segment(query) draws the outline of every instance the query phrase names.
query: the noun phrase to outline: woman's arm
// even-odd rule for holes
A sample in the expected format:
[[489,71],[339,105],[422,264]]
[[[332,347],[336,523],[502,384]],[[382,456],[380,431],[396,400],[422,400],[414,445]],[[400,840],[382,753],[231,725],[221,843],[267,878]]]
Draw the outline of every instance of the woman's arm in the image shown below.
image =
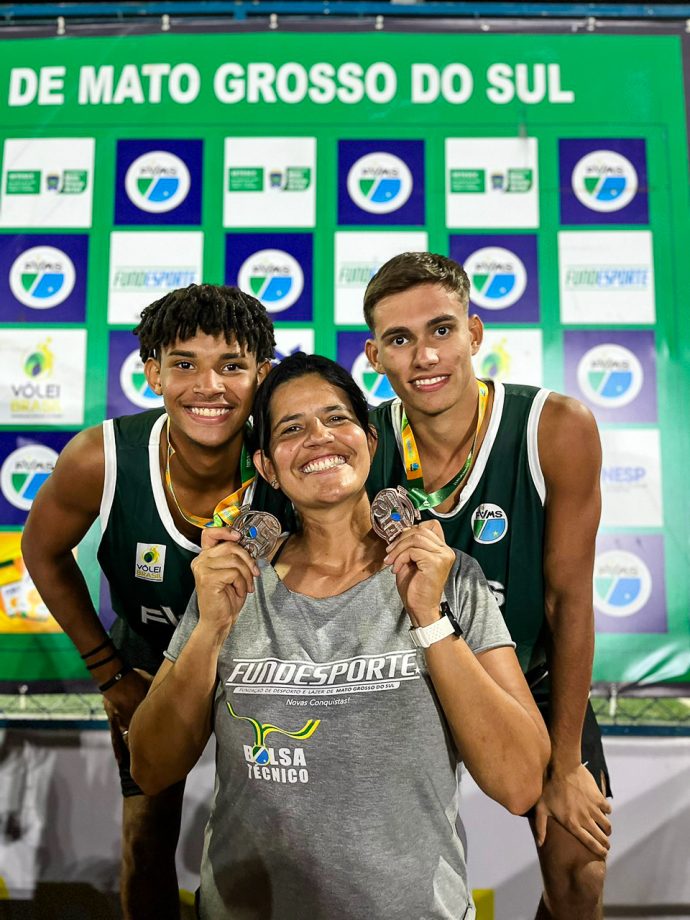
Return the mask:
[[[427,668],[453,737],[459,755],[482,790],[515,814],[524,814],[541,795],[543,775],[550,751],[547,731],[530,693],[512,647],[482,648],[482,634],[494,636],[488,645],[502,645],[510,641],[498,607],[478,566],[466,557],[470,571],[464,575],[462,602],[469,610],[452,612],[465,623],[472,622],[465,638],[450,635],[424,649]],[[439,608],[444,586],[455,560],[455,553],[447,546],[439,522],[429,521],[408,530],[390,546],[386,561],[392,564],[401,597],[414,628],[428,626],[439,620]],[[481,617],[485,618],[487,629],[479,629]],[[473,653],[468,641],[479,650]]]
[[212,708],[217,679],[218,655],[241,611],[247,593],[254,591],[253,578],[260,573],[255,562],[237,543],[239,536],[225,528],[205,532],[202,536],[202,552],[192,563],[197,593],[192,599],[178,630],[191,630],[186,643],[176,632],[169,649],[176,654],[178,645],[184,644],[175,662],[165,661],[159,670],[146,697],[136,712],[129,729],[132,775],[146,794],[153,795],[184,778],[200,757],[212,730]]
[[519,666],[514,650],[509,647],[496,648],[475,655],[463,639],[451,636],[436,643],[425,650],[427,668],[450,728],[460,757],[481,789],[514,814],[525,814],[541,796],[543,776],[550,754],[548,734]]

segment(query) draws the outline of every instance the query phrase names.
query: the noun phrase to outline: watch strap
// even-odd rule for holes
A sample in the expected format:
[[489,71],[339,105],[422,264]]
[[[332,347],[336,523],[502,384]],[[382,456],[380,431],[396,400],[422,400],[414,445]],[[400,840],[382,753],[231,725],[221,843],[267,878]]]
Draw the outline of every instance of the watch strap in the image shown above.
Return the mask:
[[444,599],[439,606],[440,617],[438,621],[425,627],[410,628],[410,637],[414,645],[419,648],[427,648],[432,644],[452,634],[462,636],[463,632],[448,603]]

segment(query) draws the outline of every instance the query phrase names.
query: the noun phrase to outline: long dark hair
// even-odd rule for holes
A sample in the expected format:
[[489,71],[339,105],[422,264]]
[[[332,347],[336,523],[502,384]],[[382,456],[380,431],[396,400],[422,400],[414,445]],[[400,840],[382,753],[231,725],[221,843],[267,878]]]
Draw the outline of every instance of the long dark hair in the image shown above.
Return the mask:
[[369,432],[368,407],[362,392],[350,374],[336,362],[319,355],[308,355],[303,352],[296,352],[286,358],[271,370],[257,390],[253,403],[252,414],[253,419],[252,452],[259,450],[270,457],[270,446],[271,428],[270,407],[272,398],[278,387],[290,381],[309,375],[317,375],[327,382],[343,391],[351,406],[358,424],[364,431]]

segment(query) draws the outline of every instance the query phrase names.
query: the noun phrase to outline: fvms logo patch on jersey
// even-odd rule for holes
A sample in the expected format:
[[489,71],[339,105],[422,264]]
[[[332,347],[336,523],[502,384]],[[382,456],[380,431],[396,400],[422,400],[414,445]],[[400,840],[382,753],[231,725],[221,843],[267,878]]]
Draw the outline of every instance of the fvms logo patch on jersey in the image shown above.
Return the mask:
[[156,582],[162,582],[164,577],[164,573],[166,546],[159,544],[137,543],[135,570],[135,577],[144,580]]
[[473,534],[475,541],[481,544],[493,544],[499,542],[506,534],[508,530],[508,520],[507,516],[501,507],[494,504],[486,503],[477,507],[472,514],[471,523]]

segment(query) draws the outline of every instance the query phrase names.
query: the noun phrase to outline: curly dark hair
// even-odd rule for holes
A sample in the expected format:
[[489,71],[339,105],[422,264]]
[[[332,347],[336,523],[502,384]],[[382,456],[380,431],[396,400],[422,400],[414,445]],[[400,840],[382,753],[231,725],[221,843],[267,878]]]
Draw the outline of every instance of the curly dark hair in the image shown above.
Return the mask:
[[335,362],[323,356],[297,352],[288,356],[279,364],[272,368],[256,392],[252,409],[253,427],[250,444],[252,452],[260,450],[270,457],[271,419],[270,413],[272,397],[278,388],[289,381],[310,375],[315,375],[341,390],[350,404],[358,424],[365,432],[369,432],[368,407],[363,393],[348,371]]
[[363,304],[365,321],[371,331],[375,333],[374,310],[379,301],[391,295],[404,292],[419,285],[428,284],[438,284],[446,290],[456,294],[462,306],[467,309],[469,303],[470,283],[467,275],[462,266],[454,260],[445,256],[428,252],[405,252],[393,257],[381,267],[371,279],[365,291]]
[[228,342],[233,335],[241,347],[245,347],[254,354],[258,363],[272,359],[276,350],[272,323],[263,305],[255,298],[236,287],[207,284],[192,284],[187,287],[173,290],[141,311],[141,321],[133,331],[139,339],[141,360],[145,362],[149,358],[160,360],[162,349],[178,340],[184,341],[193,337],[200,331],[209,335],[224,335]]

